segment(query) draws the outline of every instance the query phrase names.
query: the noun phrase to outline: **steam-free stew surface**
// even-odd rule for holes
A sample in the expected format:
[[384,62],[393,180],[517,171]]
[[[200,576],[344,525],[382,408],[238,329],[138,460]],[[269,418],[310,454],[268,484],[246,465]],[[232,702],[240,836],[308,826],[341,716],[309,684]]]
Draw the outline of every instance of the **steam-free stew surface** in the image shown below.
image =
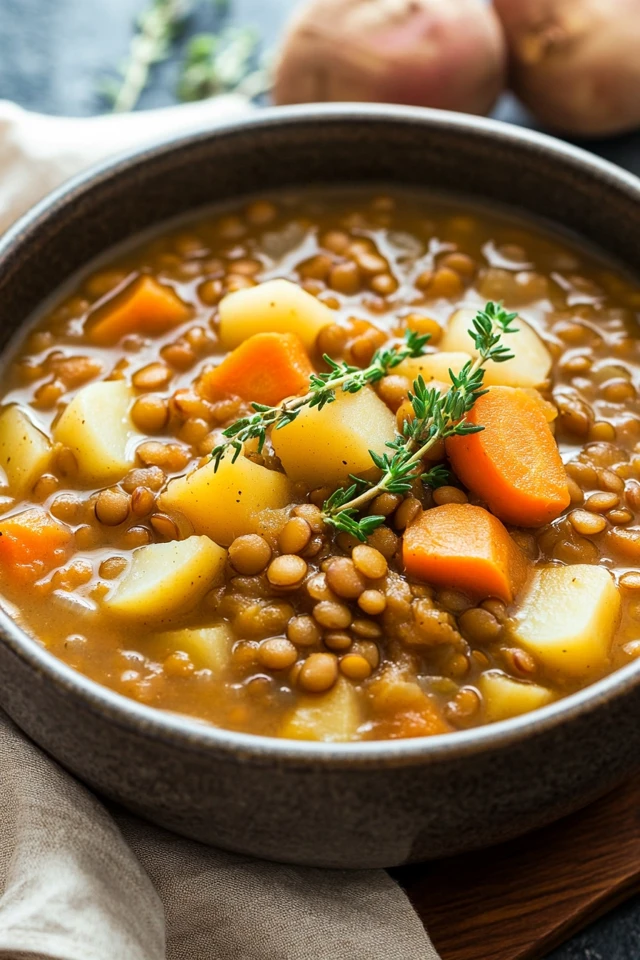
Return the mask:
[[[305,739],[354,740],[430,735],[518,715],[562,697],[640,655],[640,525],[640,404],[637,397],[639,289],[607,265],[536,228],[457,203],[399,194],[343,192],[258,199],[230,212],[208,214],[129,249],[88,274],[31,331],[5,368],[0,426],[0,461],[7,475],[0,497],[0,581],[5,604],[36,640],[76,669],[135,700],[237,730]],[[323,523],[323,503],[352,473],[378,480],[368,449],[381,453],[412,412],[407,393],[418,373],[443,393],[474,349],[467,329],[488,300],[519,314],[507,342],[516,357],[507,364],[486,364],[487,393],[468,415],[485,431],[432,445],[422,465],[432,484],[415,479],[407,494],[382,493],[361,511],[386,517],[364,543]],[[253,440],[233,464],[228,453],[215,471],[210,455],[226,427],[251,412],[252,399],[271,406],[308,390],[310,372],[328,370],[323,354],[365,369],[379,348],[399,346],[406,331],[430,335],[425,357],[406,361],[375,384],[301,416],[268,439],[260,454]]]

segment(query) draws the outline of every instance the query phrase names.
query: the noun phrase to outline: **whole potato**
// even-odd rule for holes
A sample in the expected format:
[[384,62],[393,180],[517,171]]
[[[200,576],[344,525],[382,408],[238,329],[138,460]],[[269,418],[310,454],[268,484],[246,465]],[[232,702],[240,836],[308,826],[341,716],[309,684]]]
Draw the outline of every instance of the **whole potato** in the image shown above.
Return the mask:
[[276,69],[274,99],[279,104],[319,101],[376,101],[428,106],[475,113],[487,113],[504,86],[506,57],[504,39],[494,10],[483,0],[310,0],[301,7],[286,33]]
[[513,89],[541,122],[562,132],[584,136],[606,135],[628,130],[640,124],[640,0],[494,0],[496,10],[502,20],[510,51]]

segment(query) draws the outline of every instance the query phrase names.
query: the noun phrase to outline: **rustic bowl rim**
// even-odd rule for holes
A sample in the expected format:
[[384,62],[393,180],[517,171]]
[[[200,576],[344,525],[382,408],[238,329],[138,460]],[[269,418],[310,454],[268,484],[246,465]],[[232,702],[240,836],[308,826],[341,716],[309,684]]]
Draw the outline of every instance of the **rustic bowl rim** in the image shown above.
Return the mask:
[[[291,740],[227,730],[187,716],[140,704],[86,677],[50,653],[15,622],[5,609],[0,608],[0,641],[42,678],[117,726],[176,746],[185,745],[199,753],[226,754],[245,761],[297,766],[313,764],[342,769],[384,766],[424,766],[506,747],[518,741],[524,741],[592,712],[640,686],[640,660],[630,663],[577,692],[529,714],[466,730],[413,739],[326,743]],[[493,119],[425,108],[380,104],[340,103],[268,108],[205,128],[197,127],[190,133],[167,137],[141,148],[129,149],[74,176],[33,206],[0,237],[0,272],[20,246],[28,245],[37,237],[38,231],[61,211],[95,189],[158,156],[177,152],[209,139],[303,123],[400,121],[444,131],[451,129],[510,143],[543,155],[549,160],[567,161],[578,173],[581,169],[631,194],[640,203],[640,178],[576,146],[546,134]]]

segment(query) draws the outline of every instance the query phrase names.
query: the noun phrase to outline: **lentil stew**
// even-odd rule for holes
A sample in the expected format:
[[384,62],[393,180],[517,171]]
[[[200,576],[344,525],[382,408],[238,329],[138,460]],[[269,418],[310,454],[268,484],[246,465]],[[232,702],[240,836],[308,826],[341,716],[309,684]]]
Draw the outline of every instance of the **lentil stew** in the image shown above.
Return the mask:
[[[508,718],[541,707],[640,656],[640,419],[637,324],[640,290],[628,278],[571,242],[502,215],[431,197],[355,190],[255,200],[234,211],[213,212],[144,240],[87,273],[32,328],[5,367],[0,415],[0,592],[12,614],[36,640],[79,671],[131,698],[227,728],[300,739],[344,741],[430,735]],[[483,375],[469,405],[449,418],[452,433],[410,435],[419,403],[437,406],[467,369]],[[419,456],[406,482],[380,483],[399,443]],[[509,359],[484,357],[472,335],[480,315]],[[271,414],[287,421],[243,439],[228,428]],[[302,401],[333,379],[341,380],[326,402]]]

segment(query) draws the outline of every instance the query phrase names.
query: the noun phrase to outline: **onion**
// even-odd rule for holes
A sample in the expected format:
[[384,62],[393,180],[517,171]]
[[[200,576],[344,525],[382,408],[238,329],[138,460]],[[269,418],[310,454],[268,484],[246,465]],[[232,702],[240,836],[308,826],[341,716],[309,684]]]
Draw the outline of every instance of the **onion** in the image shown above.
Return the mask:
[[585,136],[607,135],[628,130],[640,124],[640,0],[495,0],[495,8],[503,23],[511,56],[513,89],[540,121],[562,132]]
[[477,113],[488,113],[503,88],[506,56],[503,36],[494,9],[482,0],[310,0],[304,4],[286,32],[276,71],[274,98],[278,104],[320,101],[370,101],[402,103]]

